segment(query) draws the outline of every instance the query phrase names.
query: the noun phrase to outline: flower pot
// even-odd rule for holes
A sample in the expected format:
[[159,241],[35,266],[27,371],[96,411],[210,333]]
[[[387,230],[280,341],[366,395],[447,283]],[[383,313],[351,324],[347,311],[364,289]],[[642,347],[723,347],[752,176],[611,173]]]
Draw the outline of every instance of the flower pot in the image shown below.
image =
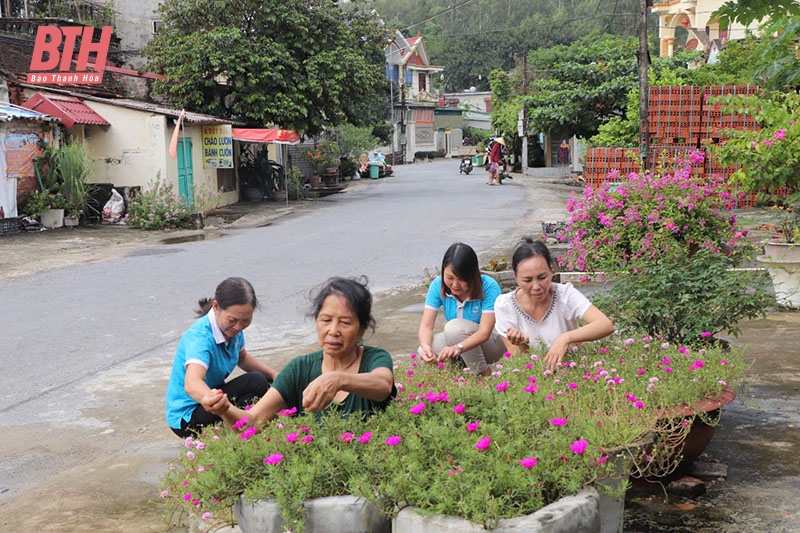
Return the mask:
[[73,227],[78,226],[79,222],[79,217],[75,215],[71,215],[73,216],[65,216],[63,222],[65,227]]
[[263,200],[263,193],[261,189],[256,187],[248,187],[244,189],[244,197],[246,201],[250,201],[254,202]]
[[715,432],[716,426],[715,422],[720,418],[722,407],[731,403],[736,397],[736,392],[727,387],[715,398],[699,400],[691,406],[686,405],[663,410],[661,416],[665,419],[678,420],[682,418],[686,421],[691,420],[691,427],[683,442],[677,445],[669,462],[680,459],[675,469],[666,476],[647,476],[643,478],[645,482],[661,484],[681,477],[690,473],[692,464],[702,453],[710,443]]
[[320,184],[320,176],[317,174],[312,174],[309,179],[310,184],[312,189],[313,188],[318,188]]
[[40,216],[40,221],[43,226],[49,228],[61,228],[64,224],[64,209],[46,209],[41,211]]
[[288,194],[287,191],[272,191],[270,194],[270,198],[272,201],[279,202],[286,202],[288,198]]
[[765,264],[772,280],[777,303],[783,306],[794,308],[800,308],[800,244],[795,244],[771,242],[766,242],[764,246],[765,255],[755,258],[759,262]]

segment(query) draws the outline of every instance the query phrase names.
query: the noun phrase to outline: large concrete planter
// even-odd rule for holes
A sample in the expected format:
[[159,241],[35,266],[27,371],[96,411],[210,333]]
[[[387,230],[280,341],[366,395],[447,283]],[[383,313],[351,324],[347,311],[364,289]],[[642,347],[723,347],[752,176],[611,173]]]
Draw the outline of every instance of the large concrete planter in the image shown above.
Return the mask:
[[[497,533],[518,532],[541,533],[545,532],[552,533],[601,533],[600,496],[595,488],[587,488],[575,495],[565,497],[529,515],[499,521],[497,527],[493,531]],[[460,518],[440,515],[422,515],[418,508],[409,507],[400,511],[393,521],[392,533],[482,533],[486,531],[479,525]]]
[[[390,520],[381,514],[377,507],[365,500],[350,496],[336,496],[310,500],[304,503],[307,512],[304,533],[390,533],[392,529]],[[273,500],[250,501],[241,495],[233,507],[234,514],[242,533],[281,533],[285,531],[283,526],[279,505]]]
[[759,262],[765,264],[772,280],[777,303],[784,306],[794,308],[800,308],[800,244],[793,244],[773,242],[766,242],[764,246],[765,255],[755,258]]

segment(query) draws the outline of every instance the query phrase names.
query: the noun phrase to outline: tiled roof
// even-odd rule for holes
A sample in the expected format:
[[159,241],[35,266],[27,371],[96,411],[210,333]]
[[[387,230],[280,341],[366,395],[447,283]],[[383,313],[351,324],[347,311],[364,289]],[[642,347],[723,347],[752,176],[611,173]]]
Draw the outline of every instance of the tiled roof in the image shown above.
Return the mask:
[[60,118],[65,127],[70,128],[75,124],[97,125],[108,126],[111,124],[85,104],[78,97],[57,95],[46,95],[39,93],[27,100],[23,105],[24,107],[46,113]]

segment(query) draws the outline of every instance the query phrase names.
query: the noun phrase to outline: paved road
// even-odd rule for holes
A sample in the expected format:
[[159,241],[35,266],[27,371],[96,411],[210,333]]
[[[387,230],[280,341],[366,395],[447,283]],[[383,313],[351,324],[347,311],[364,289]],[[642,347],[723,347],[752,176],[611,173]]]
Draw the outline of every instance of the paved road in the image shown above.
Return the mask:
[[[481,254],[500,247],[505,253],[533,211],[522,177],[500,186],[486,186],[483,172],[459,176],[457,160],[397,167],[396,177],[357,183],[343,194],[331,196],[266,227],[225,231],[223,237],[204,241],[146,247],[119,258],[58,269],[26,277],[0,281],[3,319],[0,323],[0,491],[0,524],[8,524],[13,498],[32,488],[30,502],[44,514],[56,504],[46,504],[37,495],[70,483],[90,483],[81,477],[100,470],[96,491],[117,473],[118,477],[151,484],[164,467],[163,459],[174,457],[174,438],[163,424],[163,393],[177,339],[193,319],[193,309],[199,297],[211,296],[217,282],[230,275],[244,276],[252,281],[263,305],[245,336],[256,354],[268,356],[274,348],[311,342],[313,327],[305,318],[307,292],[331,275],[367,275],[375,294],[419,283],[424,266],[438,264],[445,249],[454,241],[467,241]],[[147,467],[118,464],[121,456],[143,454],[156,462]],[[125,492],[117,486],[111,502]]]

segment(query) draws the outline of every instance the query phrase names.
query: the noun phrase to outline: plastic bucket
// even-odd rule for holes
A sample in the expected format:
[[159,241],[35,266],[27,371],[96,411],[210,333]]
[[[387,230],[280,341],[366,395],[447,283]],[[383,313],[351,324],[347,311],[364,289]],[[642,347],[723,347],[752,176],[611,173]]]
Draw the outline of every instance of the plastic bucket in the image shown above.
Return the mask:
[[370,163],[369,166],[369,176],[371,179],[375,179],[379,178],[380,168],[379,164],[375,163]]

